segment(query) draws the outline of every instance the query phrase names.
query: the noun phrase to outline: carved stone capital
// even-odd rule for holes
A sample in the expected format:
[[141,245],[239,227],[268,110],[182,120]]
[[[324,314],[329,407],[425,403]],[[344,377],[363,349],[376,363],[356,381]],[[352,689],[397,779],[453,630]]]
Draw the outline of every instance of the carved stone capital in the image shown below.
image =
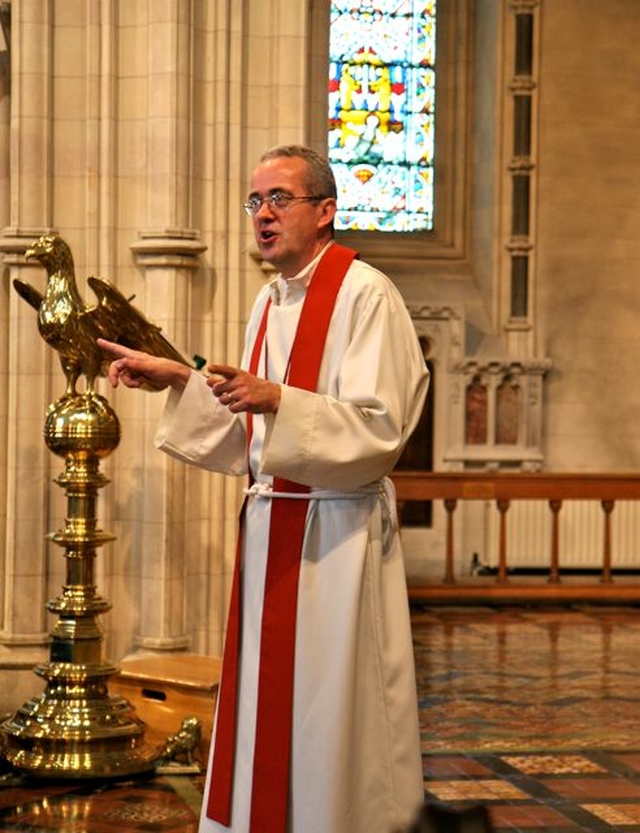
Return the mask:
[[4,263],[8,265],[19,266],[33,265],[26,262],[24,258],[25,253],[32,243],[43,235],[48,234],[58,234],[58,231],[49,227],[5,227],[0,234],[0,251]]
[[139,240],[129,245],[138,266],[148,268],[152,267],[197,269],[200,265],[199,260],[201,254],[206,251],[207,247],[200,239],[199,231],[191,229],[150,229],[139,232]]

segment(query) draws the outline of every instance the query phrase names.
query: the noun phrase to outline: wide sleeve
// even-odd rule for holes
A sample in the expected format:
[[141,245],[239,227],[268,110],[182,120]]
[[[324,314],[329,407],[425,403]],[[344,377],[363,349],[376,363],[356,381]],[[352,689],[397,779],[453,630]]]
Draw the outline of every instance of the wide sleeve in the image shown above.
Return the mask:
[[220,404],[207,385],[205,377],[193,371],[185,388],[181,393],[172,390],[169,395],[159,423],[155,438],[155,447],[184,462],[221,473],[239,475],[247,473],[246,422],[244,415],[233,415],[227,408]]
[[[228,408],[220,404],[207,385],[205,377],[193,371],[183,392],[170,391],[155,435],[155,444],[158,449],[184,462],[224,474],[242,475],[248,472],[246,414],[231,414]],[[269,293],[269,287],[265,286],[256,299],[247,328],[241,366],[246,369],[249,355]]]
[[318,393],[283,385],[278,413],[266,417],[266,432],[260,471],[318,488],[352,490],[377,480],[392,470],[420,416],[428,385],[428,373],[412,322],[400,295],[395,288],[378,281],[354,302],[349,304],[349,292],[333,314],[338,323],[328,337]]

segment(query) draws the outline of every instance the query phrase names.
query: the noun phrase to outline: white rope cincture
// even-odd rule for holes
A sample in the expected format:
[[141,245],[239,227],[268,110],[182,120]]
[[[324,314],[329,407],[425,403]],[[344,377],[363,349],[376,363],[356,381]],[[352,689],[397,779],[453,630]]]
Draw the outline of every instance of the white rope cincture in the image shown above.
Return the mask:
[[280,498],[310,500],[356,500],[378,495],[384,506],[384,519],[387,532],[393,534],[398,528],[398,521],[395,486],[389,477],[385,477],[380,480],[359,489],[347,492],[334,490],[312,489],[308,492],[299,493],[295,492],[274,491],[271,483],[263,482],[256,482],[243,490],[245,495],[266,499]]
[[294,492],[274,491],[270,483],[256,482],[243,490],[244,494],[268,499],[277,498],[314,500],[360,499],[374,495],[384,495],[382,480],[367,487],[347,492],[332,490],[312,489],[308,492]]

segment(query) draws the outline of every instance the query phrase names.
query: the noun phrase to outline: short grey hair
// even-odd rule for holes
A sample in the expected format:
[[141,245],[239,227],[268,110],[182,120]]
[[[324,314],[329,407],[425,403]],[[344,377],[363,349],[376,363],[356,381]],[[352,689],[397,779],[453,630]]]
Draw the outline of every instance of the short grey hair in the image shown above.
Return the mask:
[[334,175],[327,157],[309,147],[301,145],[283,145],[275,147],[264,153],[260,160],[262,162],[281,157],[300,158],[306,161],[305,186],[310,195],[321,197],[330,197],[337,200],[337,188]]

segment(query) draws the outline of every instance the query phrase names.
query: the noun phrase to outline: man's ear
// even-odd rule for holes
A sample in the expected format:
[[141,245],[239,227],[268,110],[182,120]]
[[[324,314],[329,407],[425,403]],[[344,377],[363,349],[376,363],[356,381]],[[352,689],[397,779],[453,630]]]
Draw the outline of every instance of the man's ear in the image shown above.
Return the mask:
[[334,198],[329,197],[323,199],[319,204],[318,227],[320,229],[326,228],[332,224],[337,210],[337,204]]

